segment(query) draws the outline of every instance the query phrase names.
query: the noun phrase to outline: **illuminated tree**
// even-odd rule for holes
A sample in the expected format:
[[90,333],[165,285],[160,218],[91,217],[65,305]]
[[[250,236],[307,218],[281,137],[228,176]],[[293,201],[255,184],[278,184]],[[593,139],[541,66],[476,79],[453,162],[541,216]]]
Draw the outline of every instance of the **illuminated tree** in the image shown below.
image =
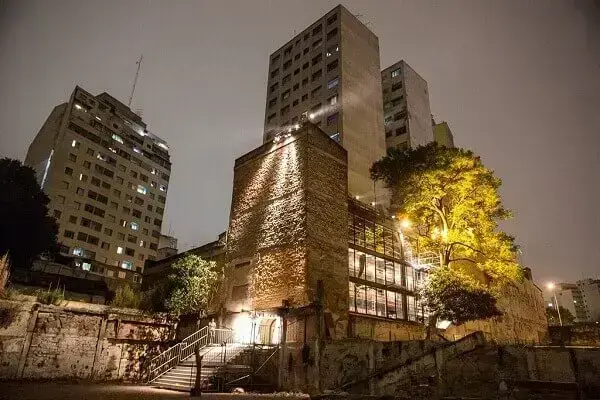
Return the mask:
[[[509,218],[512,214],[503,207],[498,191],[502,182],[471,151],[455,148],[448,148],[432,143],[425,146],[406,150],[390,149],[387,156],[375,163],[371,169],[372,179],[384,181],[392,192],[391,211],[410,222],[412,226],[406,235],[418,240],[421,253],[433,253],[439,257],[440,268],[432,271],[429,278],[432,283],[424,292],[428,304],[436,315],[450,316],[456,322],[495,316],[499,313],[492,299],[496,288],[512,280],[520,279],[523,271],[516,260],[516,246],[513,238],[499,229],[498,222]],[[455,297],[460,295],[482,305],[479,309],[467,310],[458,304],[449,301],[452,297],[445,294],[452,292]]]
[[0,162],[0,255],[9,254],[12,266],[17,267],[24,267],[29,266],[34,257],[46,251],[56,250],[56,237],[58,229],[55,219],[47,215],[49,199],[37,183],[34,170],[29,167],[22,165],[20,161],[4,158]]
[[176,315],[189,314],[194,313],[201,314],[207,312],[209,307],[217,294],[222,281],[223,273],[221,265],[213,261],[207,261],[198,256],[193,254],[189,254],[175,262],[172,266],[173,272],[169,277],[169,283],[170,293],[167,299],[166,304],[169,311]]

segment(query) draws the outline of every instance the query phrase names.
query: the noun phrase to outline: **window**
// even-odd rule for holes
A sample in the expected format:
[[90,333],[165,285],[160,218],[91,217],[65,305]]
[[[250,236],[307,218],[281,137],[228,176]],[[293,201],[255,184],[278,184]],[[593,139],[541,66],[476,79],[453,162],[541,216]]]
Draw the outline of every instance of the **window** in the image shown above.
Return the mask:
[[285,50],[284,48],[283,56],[285,57],[291,54],[292,49],[292,45],[288,46]]
[[397,90],[401,88],[402,88],[402,83],[400,82],[393,84],[391,88],[391,90],[392,92]]
[[57,203],[60,204],[64,204],[65,202],[65,196],[59,195],[57,197]]
[[69,216],[69,223],[76,224],[77,222],[77,217],[75,216]]
[[304,94],[301,99],[302,102],[306,101],[308,98],[308,94]]
[[272,71],[270,76],[272,77],[270,78],[274,78],[278,76],[279,74],[279,68],[276,69]]
[[113,195],[118,198],[122,197],[121,196],[121,191],[117,189],[113,189]]
[[60,219],[60,218],[62,214],[62,212],[58,210],[53,210],[53,215],[55,219]]
[[298,84],[300,83],[297,83],[294,85],[292,90],[294,91],[298,90],[300,85]]
[[79,180],[85,182],[87,182],[88,178],[88,176],[84,174],[81,173],[79,176]]
[[117,183],[122,185],[124,183],[124,179],[121,177],[117,176],[116,181],[117,179]]
[[327,67],[327,72],[330,72],[336,69],[337,69],[338,65],[338,60],[334,60],[334,61],[328,64]]
[[144,254],[139,254],[138,256],[138,260],[141,261],[145,260],[144,259]]
[[69,238],[74,238],[74,232],[69,230],[65,230],[64,233],[64,237]]
[[314,82],[316,80],[320,79],[322,75],[322,69],[319,69],[319,70],[313,73],[312,76],[312,81]]
[[120,221],[120,225],[124,227],[126,227],[127,223],[127,221],[122,219]]
[[120,164],[118,164],[118,167],[120,171],[124,172],[126,171],[126,167],[124,165]]
[[122,144],[124,143],[122,138],[118,135],[116,134],[112,134],[112,139]]
[[319,95],[322,88],[323,87],[319,85],[319,86],[312,90],[311,93],[311,97],[314,98],[318,96]]
[[302,87],[306,87],[304,86],[308,85],[309,80],[307,79],[309,78],[304,78],[302,81]]
[[146,247],[145,244],[146,246],[146,242],[144,240],[140,240],[139,245],[141,247]]
[[91,180],[91,184],[92,184],[99,187],[100,185],[100,181],[101,183],[100,179],[96,178],[97,177],[92,177]]
[[331,97],[327,100],[330,105],[334,105],[337,104],[338,98],[338,97],[339,96],[335,95]]
[[275,64],[275,63],[279,62],[280,58],[280,55],[278,54],[274,56],[273,57],[271,60],[271,64]]
[[281,114],[282,116],[287,114],[289,112],[290,106],[288,105],[284,107],[281,110]]
[[138,185],[137,188],[137,192],[142,194],[146,194],[147,193],[147,189],[146,187],[142,185]]
[[101,248],[105,250],[109,250],[110,246],[110,244],[106,242],[103,241],[101,245]]
[[294,59],[295,61],[299,59],[301,55],[299,54],[301,53],[297,53],[294,57]]
[[339,113],[335,113],[327,117],[327,126],[333,125],[337,125]]
[[322,61],[323,56],[322,58],[322,53],[319,53],[319,54],[314,57],[313,56],[312,63],[313,66],[317,64]]
[[336,77],[329,81],[327,85],[328,89],[331,89],[337,86],[339,82],[339,77]]
[[271,108],[275,106],[277,102],[277,98],[274,98],[270,100],[268,104],[268,107]]
[[141,211],[135,209],[132,211],[132,215],[137,218],[141,218],[142,214],[141,215]]
[[296,68],[298,69],[294,70],[294,76],[299,74],[300,72],[300,68]]
[[277,82],[275,83],[274,84],[270,86],[270,93],[273,93],[278,90],[278,88],[279,84]]
[[302,69],[305,70],[309,67],[310,63],[309,65],[309,62],[307,62],[303,64]]
[[[391,77],[394,78],[400,75],[400,68],[397,69],[392,71],[391,73]],[[392,90],[394,90],[393,88]]]
[[109,228],[104,228],[104,234],[108,236],[112,236],[113,230]]
[[283,69],[284,71],[288,69],[291,65],[292,64],[292,60],[290,60],[286,61],[283,65]]
[[310,32],[308,32],[304,34],[303,39],[304,41],[305,39],[305,41],[309,39],[310,35]]
[[137,178],[138,176],[137,172],[133,170],[132,171],[131,169],[130,174],[133,178]]
[[[130,261],[123,261],[121,265],[122,268],[125,269],[132,270],[133,268],[133,263]],[[119,274],[119,277],[121,277],[121,271]],[[123,275],[125,275],[124,272]],[[124,276],[123,277],[124,279]]]
[[75,140],[73,140],[71,144],[71,147],[78,149],[80,146],[80,142],[79,142]]
[[123,254],[123,247],[119,246],[118,245],[116,252],[118,254]]
[[335,54],[339,51],[339,45],[336,45],[329,47],[326,52],[326,57],[330,57]]
[[335,37],[337,34],[338,30],[339,29],[335,28],[333,29],[327,33],[326,38],[328,41]]
[[75,210],[79,210],[81,207],[81,203],[76,201],[72,202],[74,203],[74,208]]
[[126,248],[125,250],[125,254],[128,256],[133,256],[135,255],[135,251],[134,250],[130,248]]
[[72,176],[73,172],[73,169],[69,167],[66,167],[64,171],[65,174],[71,176]]
[[407,133],[407,127],[405,126],[403,126],[395,130],[396,135],[399,135]]
[[331,139],[339,143],[340,143],[341,138],[339,132],[336,132],[336,133],[329,136]]
[[135,222],[131,222],[130,224],[130,228],[133,230],[136,230],[137,232],[138,228],[138,224]]
[[69,187],[69,182],[65,181],[62,181],[60,187],[62,189],[68,189]]
[[334,14],[328,18],[327,21],[327,25],[331,25],[333,23],[337,20],[337,14]]
[[318,34],[322,32],[322,25],[319,25],[314,28],[313,27],[312,34],[313,36]]
[[71,153],[69,155],[69,161],[74,162],[76,162],[77,158],[77,156],[75,154]]
[[322,43],[322,39],[319,39],[314,42],[313,43],[312,47],[315,48],[319,47]]
[[296,100],[293,101],[292,106],[297,106],[299,102],[297,98]]
[[92,156],[94,156],[95,153],[93,149],[89,148],[86,150],[86,154]]
[[270,114],[267,118],[267,123],[272,123],[276,116],[276,115],[277,114],[274,113]]
[[291,74],[287,74],[289,75],[284,76],[282,80],[282,84],[284,84],[288,83],[291,79]]
[[83,166],[86,169],[90,169],[91,167],[91,163],[88,161],[84,161]]

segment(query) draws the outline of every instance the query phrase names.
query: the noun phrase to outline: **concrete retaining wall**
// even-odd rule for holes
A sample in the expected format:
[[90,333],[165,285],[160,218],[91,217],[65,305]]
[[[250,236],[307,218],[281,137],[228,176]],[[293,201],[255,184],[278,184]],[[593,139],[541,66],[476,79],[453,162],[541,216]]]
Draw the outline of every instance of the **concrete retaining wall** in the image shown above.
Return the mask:
[[135,310],[112,308],[100,305],[72,302],[65,302],[61,307],[37,304],[32,297],[27,296],[20,301],[0,301],[0,308],[11,311],[13,315],[12,320],[0,326],[0,379],[51,379],[138,380],[143,379],[142,369],[145,362],[168,346],[174,335],[174,325],[161,316],[146,316]]

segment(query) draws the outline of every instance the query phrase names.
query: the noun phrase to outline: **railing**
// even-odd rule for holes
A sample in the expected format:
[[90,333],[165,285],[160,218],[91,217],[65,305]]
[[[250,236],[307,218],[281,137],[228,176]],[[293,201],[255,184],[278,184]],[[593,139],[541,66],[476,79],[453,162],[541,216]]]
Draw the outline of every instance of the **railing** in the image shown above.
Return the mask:
[[196,345],[203,347],[207,345],[208,331],[208,327],[203,327],[177,344],[168,349],[150,361],[148,377],[148,382],[151,382],[177,365],[178,363],[192,354]]

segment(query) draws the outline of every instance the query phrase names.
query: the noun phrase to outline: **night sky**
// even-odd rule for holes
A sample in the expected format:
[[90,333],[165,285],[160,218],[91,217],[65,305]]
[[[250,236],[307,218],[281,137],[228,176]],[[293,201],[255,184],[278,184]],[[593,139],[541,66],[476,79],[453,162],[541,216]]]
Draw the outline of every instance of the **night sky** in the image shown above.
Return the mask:
[[[264,113],[268,55],[338,3],[334,1],[81,1],[0,1],[0,155],[24,159],[27,147],[54,106],[67,100],[76,83],[94,94],[105,91],[127,103],[139,55],[144,55],[133,108],[140,109],[151,130],[169,142],[173,166],[163,232],[178,236],[181,250],[215,239],[227,227],[234,159],[261,143]],[[403,58],[429,82],[432,112],[438,121],[449,121],[457,145],[474,150],[504,181],[502,192],[506,206],[514,211],[516,219],[502,226],[516,236],[523,252],[523,262],[534,270],[536,281],[566,281],[600,275],[600,4],[599,0],[531,1],[387,1],[349,1],[342,3],[379,36],[382,69]]]

